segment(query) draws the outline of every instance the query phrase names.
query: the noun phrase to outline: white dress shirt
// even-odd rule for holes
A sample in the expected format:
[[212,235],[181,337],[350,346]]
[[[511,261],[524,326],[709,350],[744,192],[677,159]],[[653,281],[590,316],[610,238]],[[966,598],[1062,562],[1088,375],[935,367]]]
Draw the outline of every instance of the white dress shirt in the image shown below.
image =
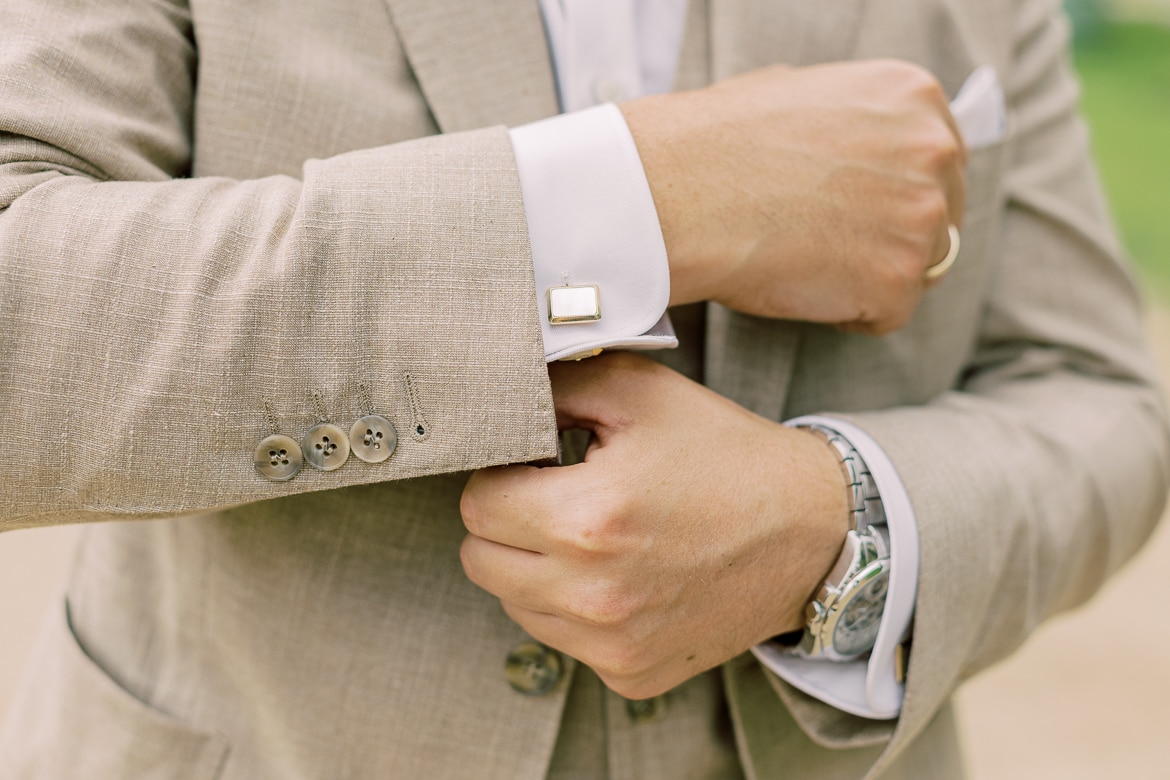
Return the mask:
[[[665,312],[669,296],[669,267],[656,211],[635,144],[615,102],[671,90],[679,57],[686,14],[686,0],[540,0],[563,114],[511,130],[529,227],[546,356],[550,360],[590,354],[597,348],[654,349],[678,345]],[[820,423],[846,437],[867,463],[882,498],[890,534],[891,576],[887,602],[874,649],[867,660],[839,663],[793,657],[765,644],[753,650],[762,663],[793,685],[835,707],[863,717],[889,719],[899,714],[905,686],[897,679],[895,651],[910,630],[917,586],[918,548],[916,520],[907,493],[893,465],[877,443],[862,430],[832,417],[805,417],[788,424]],[[558,285],[598,285],[603,316],[598,321],[557,326],[549,323],[546,290]]]

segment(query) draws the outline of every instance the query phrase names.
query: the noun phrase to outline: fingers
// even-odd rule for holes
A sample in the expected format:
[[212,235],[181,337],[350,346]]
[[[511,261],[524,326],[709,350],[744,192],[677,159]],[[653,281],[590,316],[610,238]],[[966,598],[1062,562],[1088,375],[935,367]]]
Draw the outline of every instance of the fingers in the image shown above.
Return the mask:
[[627,352],[607,352],[597,357],[577,362],[549,364],[549,372],[559,428],[563,430],[577,428],[591,430],[603,441],[608,429],[620,427],[636,416],[644,405],[651,384],[661,379],[662,366],[645,357]]
[[[930,110],[935,121],[941,124],[933,141],[927,147],[934,163],[934,175],[945,201],[945,210],[931,227],[932,248],[927,260],[926,270],[935,267],[947,258],[951,247],[949,226],[962,227],[967,197],[966,170],[969,154],[962,133],[952,112],[944,90],[933,76],[923,71],[923,75],[932,84],[926,92],[929,96]],[[925,289],[938,283],[943,276],[927,273],[921,278]]]
[[465,526],[472,535],[498,544],[534,552],[548,552],[546,528],[551,495],[546,486],[549,478],[557,469],[544,469],[523,465],[516,465],[479,470],[473,473],[466,485],[461,498],[460,509]]
[[[966,149],[959,138],[960,151],[956,153],[953,160],[946,173],[945,182],[949,222],[957,227],[962,228],[966,206],[967,194],[966,165],[967,157]],[[945,226],[942,245],[947,248],[950,244],[945,235]]]
[[[596,509],[602,493],[613,493],[615,483],[602,466],[603,456],[590,455],[587,463],[551,468],[516,465],[479,470],[471,475],[464,489],[460,507],[465,526],[472,535],[506,546],[547,554],[580,543],[578,529],[581,518],[591,516],[590,508]],[[667,370],[643,357],[612,353],[578,363],[554,364],[549,367],[559,425],[562,429],[579,428],[593,431],[597,439],[594,452],[607,446],[607,440],[637,416],[636,407],[645,403],[634,397],[654,372]]]
[[[966,186],[965,173],[969,156],[962,132],[950,108],[950,103],[944,90],[935,77],[925,71],[921,71],[931,84],[930,92],[933,112],[944,124],[944,134],[937,144],[940,154],[941,168],[939,172],[947,201],[947,210],[951,223],[961,226],[966,204]],[[941,243],[946,246],[945,234]]]
[[535,610],[547,608],[547,596],[555,582],[549,571],[551,564],[547,557],[539,553],[500,544],[469,534],[464,540],[460,549],[460,559],[465,573],[474,584],[498,598],[505,599]]
[[612,405],[605,389],[604,367],[610,365],[611,357],[608,353],[579,362],[565,363],[553,363],[549,365],[549,373],[559,431],[578,428],[594,431],[609,419],[608,409]]
[[566,550],[589,549],[597,547],[598,539],[588,539],[590,521],[614,503],[612,479],[595,463],[583,463],[569,466],[539,468],[528,466],[511,466],[483,469],[473,473],[464,489],[460,505],[464,524],[470,534],[490,542],[522,550],[545,554],[564,554]]
[[469,535],[463,541],[459,554],[465,572],[471,581],[503,602],[527,611],[561,619],[572,625],[593,628],[628,628],[652,601],[650,594],[621,574],[621,567],[613,562],[583,561],[570,557],[535,553],[510,547]]

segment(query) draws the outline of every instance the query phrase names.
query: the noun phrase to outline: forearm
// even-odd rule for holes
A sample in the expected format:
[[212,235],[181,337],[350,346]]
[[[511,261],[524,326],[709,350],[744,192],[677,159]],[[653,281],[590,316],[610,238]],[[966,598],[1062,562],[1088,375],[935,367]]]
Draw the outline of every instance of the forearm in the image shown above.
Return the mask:
[[[307,166],[304,183],[288,179],[241,182],[204,180],[157,183],[96,183],[62,175],[18,197],[0,218],[0,246],[5,292],[0,314],[7,357],[0,396],[11,429],[41,443],[22,459],[3,492],[6,516],[78,512],[169,513],[350,484],[546,457],[555,451],[554,426],[538,327],[531,304],[531,273],[516,182],[503,129],[359,153]],[[334,474],[306,470],[286,486],[269,483],[252,470],[252,448],[274,428],[297,439],[322,417],[343,427],[372,410],[393,420],[403,443],[391,461],[373,469],[357,462]],[[444,165],[455,174],[477,165],[502,186],[455,198],[439,183]],[[413,164],[420,155],[433,157],[422,171]]]
[[898,330],[907,320],[930,281],[924,272],[949,252],[949,226],[962,224],[965,196],[963,177],[968,152],[939,82],[928,72],[908,61],[870,60],[800,68],[774,66],[739,75],[701,90],[644,98],[621,105],[639,151],[659,216],[670,267],[672,305],[710,299],[743,313],[778,319],[826,323],[879,334]]
[[[93,18],[29,14],[21,23],[47,25],[40,35],[14,39],[17,19],[4,26],[3,69],[20,76],[0,83],[0,406],[12,434],[27,445],[8,469],[0,499],[5,527],[106,516],[139,517],[190,511],[313,490],[546,457],[555,453],[555,427],[536,313],[524,213],[508,133],[498,128],[379,147],[306,163],[300,179],[277,176],[248,181],[183,177],[190,166],[193,56],[182,11],[159,4],[103,11],[124,49],[116,58],[83,33]],[[349,463],[334,473],[306,469],[289,483],[270,483],[253,468],[253,449],[273,431],[298,439],[323,418],[344,429],[369,411],[387,416],[400,431],[400,449],[384,464]],[[57,81],[54,67],[75,77]]]

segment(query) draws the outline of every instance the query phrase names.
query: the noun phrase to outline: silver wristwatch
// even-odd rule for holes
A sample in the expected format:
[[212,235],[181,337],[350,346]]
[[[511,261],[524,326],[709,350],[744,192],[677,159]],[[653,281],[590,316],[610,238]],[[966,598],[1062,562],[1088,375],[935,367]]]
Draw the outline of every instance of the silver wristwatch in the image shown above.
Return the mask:
[[804,657],[843,661],[855,660],[873,648],[885,606],[890,574],[889,538],[880,497],[871,475],[862,458],[848,441],[831,429],[816,424],[805,427],[824,438],[837,454],[851,494],[853,527],[847,534],[841,555],[815,597],[806,608],[806,625],[799,643],[789,651]]

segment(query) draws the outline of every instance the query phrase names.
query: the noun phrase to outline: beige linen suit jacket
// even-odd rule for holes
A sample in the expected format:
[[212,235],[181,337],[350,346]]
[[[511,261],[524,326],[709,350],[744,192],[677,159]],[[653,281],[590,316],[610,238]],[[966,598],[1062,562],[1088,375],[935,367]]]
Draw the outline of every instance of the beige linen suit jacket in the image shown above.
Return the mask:
[[[1162,506],[1170,458],[1165,413],[1141,339],[1138,307],[1087,156],[1056,0],[712,0],[692,3],[679,84],[691,87],[764,65],[892,56],[925,64],[952,94],[976,65],[993,64],[1006,86],[1010,123],[1006,140],[972,155],[962,256],[905,330],[882,339],[742,316],[711,305],[683,347],[708,385],[769,419],[822,410],[847,416],[881,442],[910,490],[923,551],[905,710],[896,722],[870,722],[843,714],[783,685],[746,655],[672,694],[658,722],[634,723],[612,693],[567,694],[588,678],[569,660],[550,694],[524,697],[504,681],[504,657],[527,637],[459,569],[459,497],[468,469],[552,457],[557,437],[536,312],[525,218],[506,126],[556,113],[555,85],[535,0],[350,0],[292,3],[275,0],[12,0],[0,6],[0,408],[9,447],[0,478],[0,529],[99,520],[87,528],[67,596],[48,628],[0,743],[2,780],[413,778],[538,779],[567,769],[554,754],[562,721],[587,724],[611,777],[727,777],[714,755],[732,737],[745,774],[753,778],[952,777],[960,774],[948,697],[961,680],[1011,651],[1042,618],[1082,601],[1145,539]],[[402,439],[392,459],[270,483],[253,470],[253,448],[274,430],[299,438],[320,419],[347,426],[370,411],[392,419]]]

